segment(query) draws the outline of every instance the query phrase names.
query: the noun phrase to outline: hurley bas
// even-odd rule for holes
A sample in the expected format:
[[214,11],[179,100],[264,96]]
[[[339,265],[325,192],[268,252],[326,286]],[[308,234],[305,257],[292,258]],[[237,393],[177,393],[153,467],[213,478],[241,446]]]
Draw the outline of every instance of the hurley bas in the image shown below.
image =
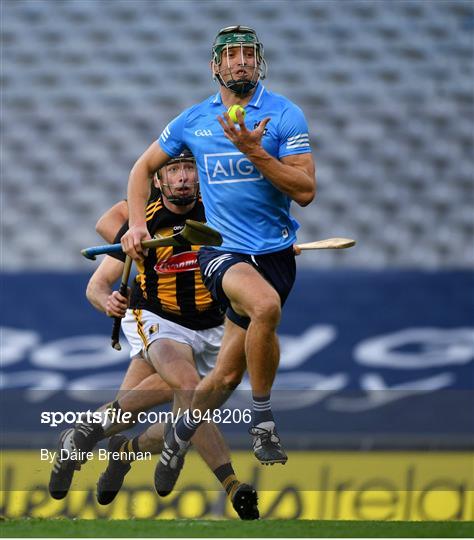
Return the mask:
[[[95,455],[92,451],[87,452],[81,451],[74,451],[66,449],[61,449],[58,456],[60,461],[72,460],[82,463],[92,460],[96,457],[99,461],[107,460],[140,461],[151,460],[152,452],[144,451],[146,452],[116,451],[112,452],[105,449],[98,449]],[[47,449],[42,448],[40,451],[40,457],[41,461],[47,461],[52,464],[56,458],[58,451],[50,451]]]

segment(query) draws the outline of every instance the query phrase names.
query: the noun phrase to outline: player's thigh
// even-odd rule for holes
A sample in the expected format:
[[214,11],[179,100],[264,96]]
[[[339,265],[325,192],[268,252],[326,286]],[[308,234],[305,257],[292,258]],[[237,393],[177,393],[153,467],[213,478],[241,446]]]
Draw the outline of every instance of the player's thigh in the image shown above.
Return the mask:
[[233,309],[240,315],[251,317],[262,312],[274,312],[276,317],[279,317],[281,306],[280,298],[277,292],[254,267],[247,263],[239,263],[230,267],[225,273],[222,280],[222,287],[226,295],[230,301]]
[[157,372],[170,387],[174,389],[193,389],[199,383],[199,376],[195,366],[192,346],[187,343],[182,343],[170,338],[161,338],[153,341],[148,348],[148,355],[153,365]]

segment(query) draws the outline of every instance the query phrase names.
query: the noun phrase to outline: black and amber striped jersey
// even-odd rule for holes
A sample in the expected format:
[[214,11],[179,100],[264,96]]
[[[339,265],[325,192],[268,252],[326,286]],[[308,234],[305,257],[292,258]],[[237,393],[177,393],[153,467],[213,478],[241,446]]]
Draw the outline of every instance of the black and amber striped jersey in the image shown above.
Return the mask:
[[[199,246],[187,247],[161,247],[150,249],[143,263],[137,263],[137,274],[132,291],[130,307],[134,309],[145,309],[193,330],[200,330],[214,327],[223,323],[223,312],[220,306],[212,297],[203,283],[197,261],[197,253]],[[157,235],[168,236],[179,232],[184,226],[187,218],[205,223],[205,215],[203,203],[199,199],[191,211],[183,215],[175,214],[165,207],[161,196],[149,202],[146,209],[146,221],[151,236]],[[128,223],[122,227],[115,240],[117,243],[128,228]]]

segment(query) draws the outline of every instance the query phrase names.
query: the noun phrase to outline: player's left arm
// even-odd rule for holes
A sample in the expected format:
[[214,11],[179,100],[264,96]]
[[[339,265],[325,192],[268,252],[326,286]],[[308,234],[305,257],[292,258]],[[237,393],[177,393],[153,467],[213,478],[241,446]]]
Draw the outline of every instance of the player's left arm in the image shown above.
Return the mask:
[[[282,156],[278,159],[270,155],[262,146],[262,138],[270,118],[266,118],[252,131],[248,130],[240,111],[237,110],[238,128],[230,118],[228,114],[224,112],[224,119],[218,117],[219,122],[223,128],[225,135],[241,152],[245,154],[261,173],[278,189],[302,206],[310,204],[316,195],[316,182],[315,165],[308,143],[304,143],[308,148],[301,152]],[[291,147],[298,143],[290,143]],[[287,129],[288,135],[292,132]],[[302,128],[307,132],[307,127]],[[303,126],[306,124],[303,118]]]
[[274,186],[287,195],[301,206],[306,206],[312,202],[316,193],[316,185],[315,164],[311,153],[290,155],[283,157],[279,160],[268,154],[261,146],[246,154],[249,159],[266,178],[271,181]]
[[128,219],[128,207],[126,199],[117,203],[106,211],[98,220],[95,228],[97,233],[104,238],[107,242],[112,243],[118,232],[123,225]]
[[128,306],[128,298],[124,297],[117,291],[112,290],[113,285],[121,276],[124,264],[122,260],[110,256],[106,256],[91,277],[88,283],[86,291],[86,297],[93,306],[100,311],[104,312],[111,317],[124,317]]

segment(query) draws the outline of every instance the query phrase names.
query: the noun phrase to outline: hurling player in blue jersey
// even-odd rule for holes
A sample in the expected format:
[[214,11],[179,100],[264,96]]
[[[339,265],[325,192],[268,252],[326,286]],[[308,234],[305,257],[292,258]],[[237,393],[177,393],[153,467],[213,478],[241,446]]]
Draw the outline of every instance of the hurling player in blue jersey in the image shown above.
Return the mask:
[[[276,333],[283,305],[294,283],[295,265],[293,249],[298,225],[289,212],[291,200],[304,207],[314,199],[316,188],[315,167],[310,148],[307,124],[301,109],[284,97],[268,91],[262,84],[266,71],[263,47],[253,29],[241,26],[223,28],[216,36],[212,50],[211,71],[219,86],[219,93],[188,109],[168,124],[157,141],[152,144],[136,162],[130,174],[128,196],[131,229],[122,239],[123,250],[137,260],[143,259],[142,241],[149,238],[145,220],[145,207],[149,192],[148,176],[179,153],[184,146],[189,147],[196,159],[208,224],[221,232],[224,243],[218,248],[202,248],[199,253],[199,264],[206,285],[213,295],[227,306],[225,335],[215,369],[201,381],[196,391],[190,411],[180,419],[167,438],[155,475],[156,482],[173,486],[179,474],[189,442],[200,423],[201,413],[218,408],[239,383],[246,368],[249,374],[253,397],[253,451],[263,464],[286,463],[287,457],[280,443],[270,405],[270,394],[279,361],[279,346]],[[245,108],[245,120],[239,111],[235,125],[226,110],[235,103]]]

